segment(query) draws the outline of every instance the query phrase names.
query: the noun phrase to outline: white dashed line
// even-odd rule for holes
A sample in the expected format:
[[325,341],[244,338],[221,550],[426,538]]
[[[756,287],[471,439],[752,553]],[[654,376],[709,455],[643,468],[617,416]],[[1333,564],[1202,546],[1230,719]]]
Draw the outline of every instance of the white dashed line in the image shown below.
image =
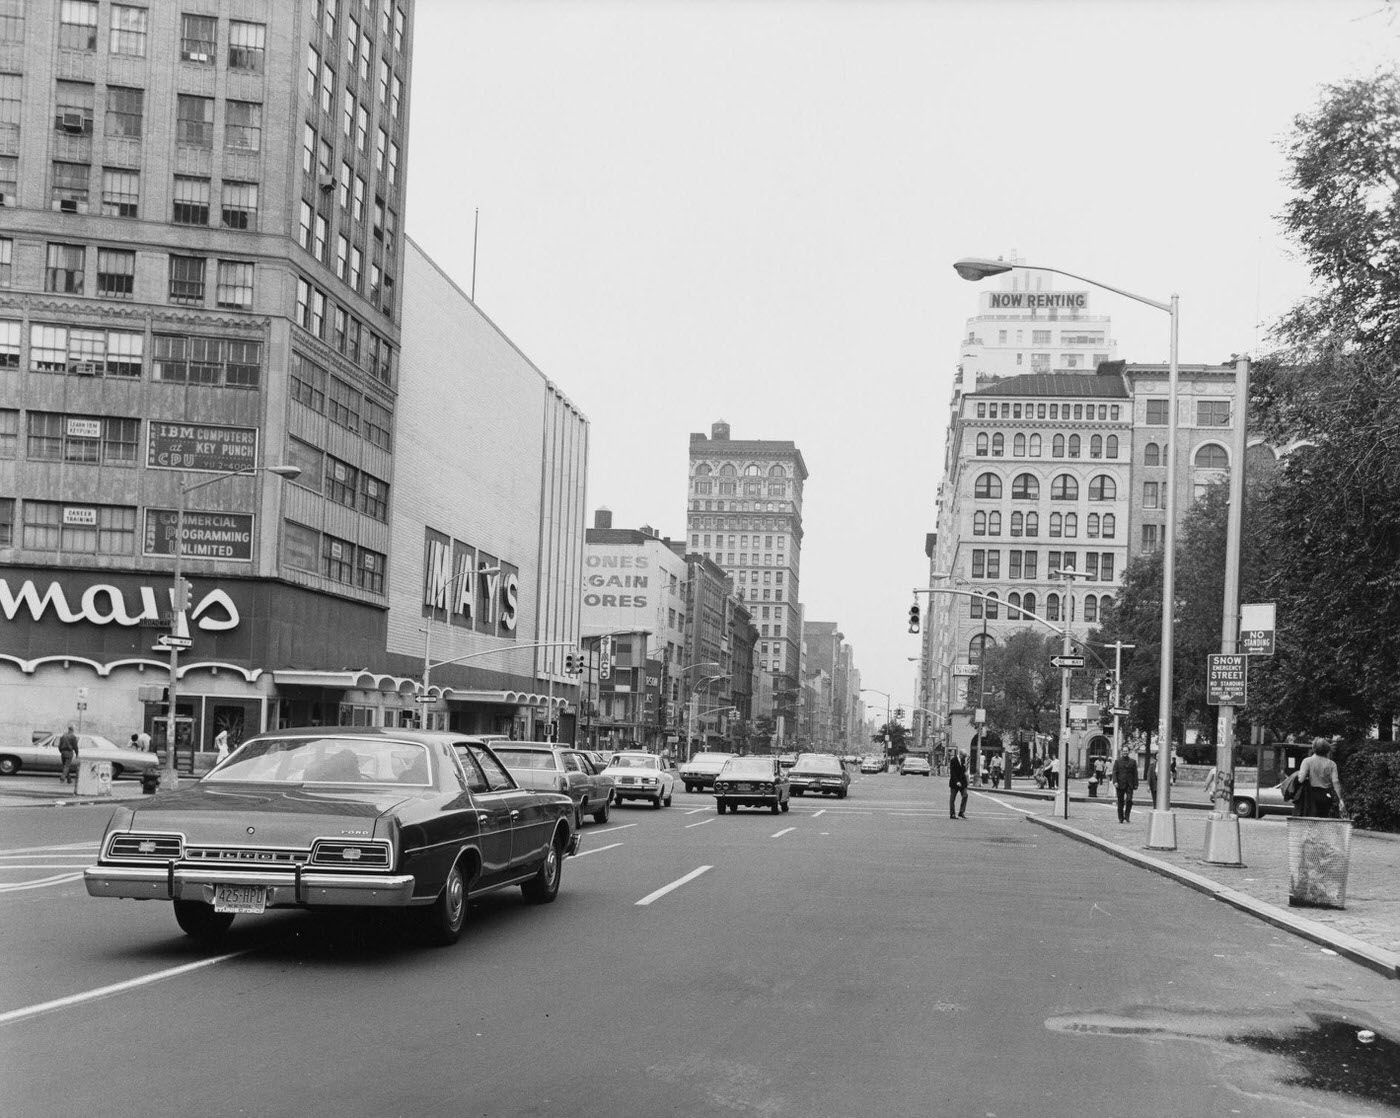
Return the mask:
[[696,878],[714,867],[708,865],[703,865],[671,883],[649,894],[635,903],[636,906],[648,906],[654,901]]
[[713,822],[713,817],[698,821],[700,822],[685,825],[685,829],[689,829]]
[[572,860],[596,853],[620,847],[623,843],[616,843],[587,849],[581,851],[570,858]]
[[595,830],[588,832],[591,835],[598,835],[609,834],[637,826],[634,822],[630,824],[624,824],[611,827],[605,830]]
[[773,838],[783,837],[782,836],[795,830],[796,828],[790,826],[779,831],[769,837]]
[[812,818],[814,819],[821,816],[825,813],[827,809],[823,808],[813,813]]

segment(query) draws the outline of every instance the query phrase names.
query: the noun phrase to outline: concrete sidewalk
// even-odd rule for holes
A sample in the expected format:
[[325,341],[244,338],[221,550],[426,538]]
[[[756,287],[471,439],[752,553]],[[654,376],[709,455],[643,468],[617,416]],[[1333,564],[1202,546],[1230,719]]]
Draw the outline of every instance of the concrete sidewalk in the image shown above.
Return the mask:
[[1290,907],[1286,816],[1240,821],[1241,867],[1208,864],[1204,859],[1207,806],[1204,802],[1174,802],[1177,846],[1175,850],[1147,849],[1150,808],[1144,801],[1135,804],[1131,823],[1119,825],[1113,801],[1079,798],[1072,787],[1068,821],[1054,817],[1049,792],[977,788],[977,793],[990,797],[1002,796],[1007,804],[1039,800],[1028,821],[1170,878],[1393,978],[1400,978],[1400,836],[1353,829],[1344,909]]

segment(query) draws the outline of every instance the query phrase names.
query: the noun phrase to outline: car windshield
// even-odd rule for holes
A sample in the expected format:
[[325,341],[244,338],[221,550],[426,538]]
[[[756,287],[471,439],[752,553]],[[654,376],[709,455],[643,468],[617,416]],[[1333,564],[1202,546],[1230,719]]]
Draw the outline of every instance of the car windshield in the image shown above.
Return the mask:
[[323,737],[270,737],[253,739],[243,745],[205,779],[211,783],[246,782],[296,784],[307,783],[391,783],[424,787],[431,786],[430,752],[425,745],[416,742],[328,735]]
[[805,771],[837,773],[841,772],[840,762],[836,758],[824,755],[806,755],[798,759],[797,767]]
[[545,750],[503,748],[496,745],[494,752],[508,768],[544,770],[552,770],[556,767],[553,753]]
[[698,763],[723,764],[730,760],[730,755],[726,754],[701,752],[697,754],[692,758],[690,763],[694,764]]
[[772,778],[774,768],[773,759],[769,757],[750,757],[729,759],[721,771],[719,776],[742,778],[763,777]]
[[611,768],[655,769],[658,767],[658,759],[655,755],[639,754],[615,754],[610,763]]

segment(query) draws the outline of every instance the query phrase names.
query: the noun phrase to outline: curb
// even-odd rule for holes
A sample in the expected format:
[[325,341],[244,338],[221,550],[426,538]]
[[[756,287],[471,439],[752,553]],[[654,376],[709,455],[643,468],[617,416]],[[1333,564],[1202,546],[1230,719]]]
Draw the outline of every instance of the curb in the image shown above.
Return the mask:
[[[1041,790],[993,788],[989,786],[982,786],[979,790],[989,793],[1053,802],[1055,793]],[[1068,801],[1076,803],[1107,804],[1111,805],[1115,802],[1112,796],[1091,797],[1081,794],[1071,794]],[[1213,810],[1213,804],[1173,800],[1170,806],[1172,810],[1182,809],[1208,811]],[[1147,804],[1150,811],[1150,802],[1143,800],[1135,801],[1137,805]]]
[[1257,899],[1241,891],[1227,887],[1212,879],[1126,848],[1074,828],[1058,820],[1027,815],[1027,822],[1046,828],[1169,878],[1299,937],[1326,947],[1349,959],[1392,979],[1400,979],[1400,956],[1356,938]]

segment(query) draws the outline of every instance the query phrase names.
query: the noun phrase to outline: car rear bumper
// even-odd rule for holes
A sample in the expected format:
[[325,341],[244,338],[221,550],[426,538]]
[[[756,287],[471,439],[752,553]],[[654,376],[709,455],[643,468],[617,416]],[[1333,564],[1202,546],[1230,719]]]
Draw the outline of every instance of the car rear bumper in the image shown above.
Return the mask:
[[364,874],[355,875],[309,871],[292,876],[288,873],[175,867],[142,866],[96,866],[84,870],[84,882],[90,896],[159,900],[185,900],[212,903],[216,884],[265,886],[269,889],[267,907],[331,906],[382,907],[406,906],[413,900],[414,875]]

